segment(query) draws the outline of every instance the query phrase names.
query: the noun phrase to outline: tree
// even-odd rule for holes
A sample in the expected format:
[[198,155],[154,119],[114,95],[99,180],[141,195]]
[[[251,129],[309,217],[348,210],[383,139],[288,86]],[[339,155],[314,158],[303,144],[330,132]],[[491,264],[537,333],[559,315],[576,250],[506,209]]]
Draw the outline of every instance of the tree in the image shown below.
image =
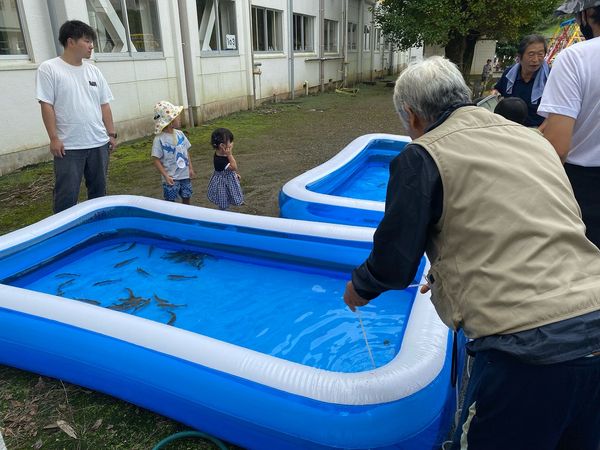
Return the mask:
[[549,17],[560,2],[556,0],[382,0],[374,9],[375,20],[381,28],[384,35],[400,50],[406,50],[412,47],[426,44],[445,45],[445,55],[451,60],[466,74],[471,65],[475,44],[478,38],[484,36],[491,39],[508,41],[517,39],[533,29],[534,25]]

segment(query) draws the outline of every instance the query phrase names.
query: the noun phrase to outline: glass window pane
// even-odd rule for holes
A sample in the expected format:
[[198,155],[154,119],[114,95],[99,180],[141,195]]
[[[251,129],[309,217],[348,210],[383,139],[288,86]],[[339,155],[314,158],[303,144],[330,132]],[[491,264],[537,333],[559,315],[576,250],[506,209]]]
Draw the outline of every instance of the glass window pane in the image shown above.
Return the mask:
[[86,0],[89,22],[92,28],[94,28],[97,34],[97,40],[94,42],[95,52],[100,53],[117,53],[129,51],[126,44],[127,40],[123,17],[123,12],[121,4],[121,0],[112,0],[103,2],[96,0]]
[[237,48],[236,13],[235,6],[235,2],[230,0],[219,0],[219,21],[221,37],[221,50],[236,50]]
[[129,27],[131,35],[132,51],[143,52],[158,52],[162,51],[162,47],[158,17],[156,0],[126,0]]
[[27,53],[23,32],[19,16],[16,0],[7,0],[0,3],[0,55],[26,55]]

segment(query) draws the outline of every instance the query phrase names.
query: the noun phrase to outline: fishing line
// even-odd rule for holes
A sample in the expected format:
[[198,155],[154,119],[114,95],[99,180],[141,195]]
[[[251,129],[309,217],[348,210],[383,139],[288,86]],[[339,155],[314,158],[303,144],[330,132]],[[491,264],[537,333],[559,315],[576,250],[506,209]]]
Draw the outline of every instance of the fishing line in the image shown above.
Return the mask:
[[360,325],[368,352],[374,369],[376,369],[377,368],[375,362],[370,346],[368,340],[364,326],[362,320],[359,309],[356,309],[355,312],[359,321]]

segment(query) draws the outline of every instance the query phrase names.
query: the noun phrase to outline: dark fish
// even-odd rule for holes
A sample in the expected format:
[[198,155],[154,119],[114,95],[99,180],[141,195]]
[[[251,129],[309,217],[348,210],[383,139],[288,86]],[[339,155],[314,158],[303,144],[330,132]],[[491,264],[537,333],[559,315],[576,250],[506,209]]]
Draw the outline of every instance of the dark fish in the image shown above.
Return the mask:
[[175,313],[171,311],[167,311],[168,314],[169,312],[170,317],[169,322],[168,320],[167,325],[173,325],[175,323],[176,319],[176,315]]
[[141,300],[138,304],[133,310],[134,313],[138,311],[146,306],[150,303],[151,299],[147,298]]
[[74,298],[74,300],[80,301],[94,305],[98,306],[102,304],[98,301],[90,299],[80,298]]
[[150,245],[148,249],[148,257],[152,257],[151,256],[153,252],[155,247],[154,245]]
[[128,264],[137,259],[138,259],[138,257],[134,257],[120,262],[115,264],[114,267],[115,268],[119,268],[124,266]]
[[138,243],[134,242],[130,244],[130,246],[122,250],[119,250],[119,252],[124,252],[132,250],[136,245]]
[[60,297],[63,297],[64,295],[64,291],[63,291],[59,289],[57,289],[57,291],[56,295]]
[[106,251],[110,251],[118,249],[122,247],[127,243],[123,242],[122,242],[106,249],[104,250]]
[[58,291],[61,291],[62,289],[63,288],[70,285],[75,282],[75,279],[73,278],[71,279],[66,281],[60,284],[57,288]]
[[137,267],[136,272],[145,277],[147,277],[151,276],[148,272],[143,269],[139,267]]
[[94,283],[93,286],[101,286],[116,283],[122,281],[121,279],[107,279],[109,280],[105,280]]
[[168,252],[161,258],[170,260],[179,263],[183,263],[188,264],[196,268],[196,269],[200,269],[204,266],[204,262],[207,257],[211,259],[211,256],[206,254],[194,252],[186,250],[179,251]]
[[170,280],[184,280],[197,278],[197,276],[188,276],[175,274],[171,274],[166,277]]
[[164,308],[173,308],[184,307],[188,305],[186,304],[174,304],[166,300],[159,297],[155,294],[153,294],[153,296],[159,307]]
[[120,311],[126,311],[132,308],[133,306],[129,304],[125,303],[120,303],[116,304],[113,304],[107,307],[109,309]]
[[71,278],[80,276],[79,274],[69,273],[61,273],[56,275],[55,274],[55,278]]

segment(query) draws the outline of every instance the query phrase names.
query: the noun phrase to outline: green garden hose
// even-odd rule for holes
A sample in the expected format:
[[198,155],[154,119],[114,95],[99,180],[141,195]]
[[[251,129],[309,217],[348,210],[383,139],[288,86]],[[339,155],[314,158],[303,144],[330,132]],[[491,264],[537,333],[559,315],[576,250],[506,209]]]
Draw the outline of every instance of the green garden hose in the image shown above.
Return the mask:
[[162,440],[152,449],[155,450],[159,450],[163,448],[168,444],[174,441],[179,439],[192,438],[196,437],[206,439],[214,443],[219,449],[224,450],[229,450],[219,439],[198,431],[185,431],[173,434]]

